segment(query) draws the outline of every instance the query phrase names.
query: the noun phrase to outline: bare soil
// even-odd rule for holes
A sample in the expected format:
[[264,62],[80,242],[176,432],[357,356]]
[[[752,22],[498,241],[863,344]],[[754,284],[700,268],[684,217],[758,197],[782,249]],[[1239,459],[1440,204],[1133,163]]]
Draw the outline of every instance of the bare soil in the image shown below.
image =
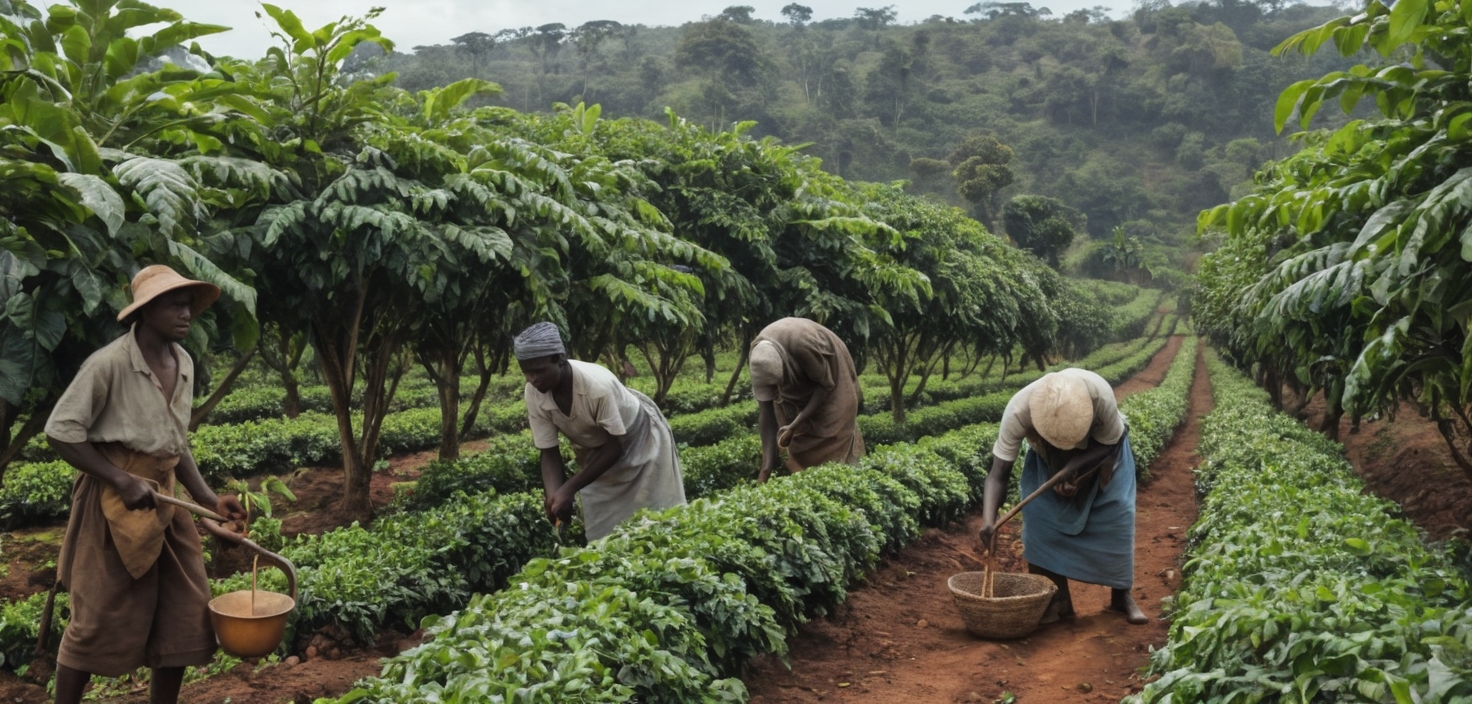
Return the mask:
[[[1402,404],[1393,420],[1364,421],[1355,433],[1348,418],[1340,420],[1339,439],[1345,446],[1347,456],[1369,490],[1380,496],[1398,503],[1409,518],[1435,539],[1444,539],[1459,534],[1465,538],[1472,529],[1472,482],[1451,458],[1450,451],[1434,424],[1419,415],[1411,404]],[[1310,427],[1320,428],[1325,404],[1320,396],[1305,408]]]
[[[882,702],[889,704],[934,704],[942,702],[997,702],[1010,693],[1020,703],[1115,701],[1138,690],[1151,647],[1165,643],[1168,625],[1162,617],[1161,600],[1178,589],[1186,531],[1197,516],[1192,472],[1199,435],[1198,419],[1213,406],[1205,368],[1199,357],[1186,421],[1152,468],[1152,481],[1140,488],[1137,502],[1135,599],[1153,620],[1144,626],[1129,626],[1120,614],[1103,611],[1110,595],[1106,587],[1070,583],[1078,619],[1042,626],[1028,638],[1009,642],[984,641],[967,634],[945,582],[954,573],[983,569],[975,534],[980,525],[979,511],[961,526],[927,531],[917,544],[881,567],[834,616],[809,623],[791,642],[790,668],[772,657],[752,660],[746,679],[755,703]],[[1181,340],[1175,339],[1140,376],[1120,386],[1121,393],[1142,390],[1161,379]],[[1025,571],[1016,524],[1003,527],[997,570]]]

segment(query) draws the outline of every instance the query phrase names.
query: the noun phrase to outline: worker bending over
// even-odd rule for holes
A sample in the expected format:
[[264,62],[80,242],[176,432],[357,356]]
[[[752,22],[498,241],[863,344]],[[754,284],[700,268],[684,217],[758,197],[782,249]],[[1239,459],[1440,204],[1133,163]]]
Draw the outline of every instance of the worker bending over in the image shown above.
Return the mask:
[[[591,540],[600,539],[641,508],[662,509],[686,503],[680,464],[669,424],[649,397],[624,386],[613,373],[601,365],[568,359],[558,328],[544,321],[528,328],[514,339],[514,351],[527,382],[524,394],[534,443],[541,452],[541,467],[546,494],[545,505],[549,520],[568,522],[572,515],[575,497],[581,496],[586,535]],[[581,471],[569,478],[559,448],[559,431],[571,441]]]
[[154,491],[173,497],[177,480],[197,502],[234,521],[246,516],[235,496],[217,497],[202,478],[188,447],[188,425],[192,411],[194,372],[192,359],[178,343],[188,336],[192,320],[219,298],[220,289],[211,284],[186,279],[168,267],[155,265],[141,270],[132,281],[133,302],[117,316],[131,327],[127,333],[90,355],[56,404],[44,429],[52,448],[80,473],[73,485],[71,512],[58,563],[58,581],[70,594],[71,616],[60,645],[54,695],[59,704],[79,703],[92,675],[118,677],[146,666],[152,669],[151,700],[156,704],[177,702],[185,667],[210,663],[217,647],[206,607],[211,597],[198,534],[187,512],[154,499]]
[[1109,383],[1097,374],[1082,369],[1067,369],[1046,375],[1014,394],[1006,407],[992,452],[992,469],[985,484],[983,522],[980,535],[984,547],[991,548],[996,529],[995,524],[1022,440],[1030,443],[1020,482],[1021,494],[1027,496],[1058,472],[1066,478],[1023,508],[1023,543],[1030,572],[1050,578],[1059,586],[1042,622],[1073,618],[1074,612],[1067,579],[1111,587],[1110,610],[1122,612],[1130,623],[1141,624],[1148,620],[1130,595],[1133,581],[1136,479],[1126,420],[1119,410]]
[[808,319],[790,317],[772,323],[758,334],[751,349],[749,366],[754,395],[759,405],[758,425],[762,443],[762,460],[758,481],[765,482],[779,463],[779,447],[788,449],[788,467],[793,472],[830,462],[853,464],[865,454],[864,441],[857,425],[857,415],[862,401],[855,364],[844,342],[829,329]]

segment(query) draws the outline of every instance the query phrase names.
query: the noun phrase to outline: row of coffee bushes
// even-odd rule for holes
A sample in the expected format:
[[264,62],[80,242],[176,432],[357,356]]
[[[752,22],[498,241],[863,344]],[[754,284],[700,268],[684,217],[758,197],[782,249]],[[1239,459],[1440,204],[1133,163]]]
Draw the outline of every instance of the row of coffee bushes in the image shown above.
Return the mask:
[[[946,402],[911,412],[904,423],[895,423],[889,414],[863,415],[858,423],[866,440],[877,444],[913,441],[945,430],[979,422],[994,422],[1000,419],[1007,403],[1016,389],[1041,377],[1044,372],[1014,375],[1008,378],[1008,389],[985,395]],[[1147,366],[1153,358],[1167,343],[1163,337],[1148,342],[1124,358],[1092,369],[1113,384],[1120,383]],[[1070,363],[1056,366],[1053,370],[1076,364]]]
[[[709,412],[670,420],[678,441],[694,445],[680,450],[687,496],[693,499],[752,480],[760,463],[760,439],[751,429],[755,420],[754,403],[746,407],[732,407],[726,414]],[[492,448],[452,462],[436,462],[426,466],[402,504],[411,509],[436,505],[457,491],[475,492],[493,488],[505,492],[540,488],[539,459],[527,433],[495,440]],[[1009,378],[1015,386],[1008,390],[971,399],[957,399],[914,412],[909,422],[897,427],[885,412],[862,416],[859,421],[868,446],[911,441],[971,424],[998,421],[1009,397],[1017,388],[1037,378],[1032,375],[1017,375]],[[1145,340],[1138,344],[1118,345],[1081,361],[1106,363],[1098,371],[1114,384],[1138,372],[1166,344],[1162,341]]]
[[[389,515],[367,528],[355,525],[318,536],[300,536],[288,542],[281,551],[299,565],[301,577],[301,603],[293,622],[294,632],[307,633],[322,629],[365,643],[387,626],[412,629],[414,621],[428,613],[444,613],[470,601],[472,594],[497,589],[533,557],[550,554],[564,540],[576,541],[577,527],[561,538],[546,523],[539,496],[524,467],[502,475],[508,489],[527,488],[529,492],[456,494],[434,506]],[[865,461],[865,467],[898,480],[919,498],[918,505],[886,493],[882,503],[890,513],[905,505],[914,522],[890,514],[873,540],[890,552],[911,540],[920,524],[940,524],[957,518],[979,500],[996,428],[991,424],[980,424],[922,440],[922,444],[877,448]],[[6,605],[0,625],[0,652],[24,653],[36,636],[35,616],[39,596]],[[1150,404],[1148,408],[1126,411],[1141,429],[1135,442],[1149,444],[1147,437],[1166,436],[1179,420],[1149,420],[1164,404]],[[803,600],[773,587],[774,603],[785,606],[784,627],[821,610],[802,607]],[[862,491],[822,472],[806,472],[768,487],[794,480],[815,482],[828,487],[825,491]],[[822,573],[810,569],[785,572],[799,595],[805,596]],[[762,496],[759,489],[748,486],[720,493],[722,505],[733,497]],[[243,588],[248,577],[241,575],[215,584],[216,592]],[[280,576],[270,570],[262,575],[263,588],[284,589]],[[828,600],[841,599],[841,583],[829,581]],[[760,530],[792,531],[797,526],[779,521]],[[786,538],[799,547],[805,540],[800,532]],[[856,474],[850,467],[836,472],[840,479]],[[788,552],[809,553],[808,548],[789,547]],[[741,475],[748,476],[755,471],[749,462]],[[687,472],[687,483],[700,472]],[[595,604],[605,592],[594,591]]]
[[[1148,467],[1154,462],[1177,427],[1184,420],[1189,404],[1189,393],[1196,367],[1198,340],[1192,336],[1183,340],[1174,360],[1162,382],[1153,389],[1128,396],[1119,406],[1129,420],[1132,446],[1140,479],[1148,479]],[[1164,429],[1152,427],[1161,421],[1170,424]]]
[[1203,422],[1197,485],[1204,494],[1199,522],[1193,527],[1184,585],[1176,599],[1169,642],[1154,654],[1150,668],[1159,677],[1127,701],[1135,703],[1297,701],[1472,702],[1472,588],[1454,566],[1445,547],[1429,544],[1393,503],[1367,493],[1343,455],[1342,447],[1272,408],[1266,393],[1214,358],[1209,362],[1216,408]]
[[[515,587],[473,599],[464,610],[424,621],[430,642],[392,658],[381,677],[370,679],[337,702],[501,701],[674,702],[742,701],[746,687],[733,677],[751,655],[786,653],[786,637],[807,619],[826,613],[846,598],[848,588],[884,554],[892,554],[915,540],[921,527],[943,525],[962,517],[979,499],[996,426],[984,423],[926,439],[919,445],[893,445],[875,450],[855,468],[830,466],[776,479],[762,486],[744,486],[661,513],[643,513],[597,544],[533,561],[509,581]],[[1161,445],[1184,416],[1184,404],[1148,403],[1129,411],[1143,421],[1139,433],[1152,445]],[[1195,357],[1184,357],[1177,366],[1191,368]],[[1186,389],[1177,385],[1168,390],[1184,398]]]
[[1147,327],[1167,295],[1164,291],[1151,289],[1141,289],[1135,299],[1123,306],[1116,308],[1111,327],[1111,338],[1117,340],[1132,339],[1145,333]]

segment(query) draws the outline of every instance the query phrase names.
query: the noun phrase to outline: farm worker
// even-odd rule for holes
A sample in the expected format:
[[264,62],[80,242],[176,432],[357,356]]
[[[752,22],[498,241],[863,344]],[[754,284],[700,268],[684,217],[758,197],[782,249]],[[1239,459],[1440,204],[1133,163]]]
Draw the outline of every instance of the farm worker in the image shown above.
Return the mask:
[[756,336],[749,357],[750,376],[758,406],[758,427],[762,442],[762,461],[758,481],[765,482],[779,463],[779,448],[788,448],[788,468],[793,472],[830,462],[854,464],[866,453],[862,436],[856,421],[862,399],[855,365],[845,343],[829,329],[810,320],[788,316],[769,325]]
[[179,342],[189,334],[192,320],[218,299],[221,290],[212,284],[186,279],[167,266],[153,265],[138,272],[131,283],[133,301],[116,316],[130,331],[90,355],[56,404],[44,429],[52,448],[80,472],[73,486],[70,518],[58,560],[58,582],[70,592],[71,617],[60,644],[55,690],[58,704],[79,703],[92,674],[115,678],[145,666],[152,668],[151,698],[154,703],[177,701],[185,666],[209,664],[217,648],[207,609],[211,591],[202,556],[201,540],[187,512],[154,499],[154,491],[173,496],[177,480],[195,501],[235,521],[246,516],[235,496],[219,497],[207,486],[189,450],[187,428],[192,410],[194,364]]
[[[562,522],[570,520],[576,495],[581,497],[586,536],[593,541],[608,535],[616,526],[642,508],[660,509],[685,504],[682,472],[670,426],[653,401],[640,392],[625,387],[612,372],[600,365],[568,359],[558,328],[550,322],[533,324],[514,339],[514,352],[527,382],[524,393],[534,442],[541,452],[541,467],[546,494],[545,506],[549,519]],[[581,471],[569,478],[559,448],[559,431],[571,441]]]
[[980,537],[984,547],[990,548],[996,530],[995,523],[1022,440],[1030,443],[1020,482],[1022,495],[1029,495],[1057,472],[1068,477],[1023,508],[1023,544],[1030,572],[1050,578],[1059,588],[1044,617],[1044,623],[1075,616],[1067,579],[1111,587],[1110,610],[1122,612],[1130,623],[1141,624],[1148,620],[1130,595],[1133,582],[1136,476],[1126,420],[1119,410],[1109,383],[1093,372],[1071,368],[1046,375],[1017,392],[1007,404],[992,451],[992,468],[985,485],[983,519]]

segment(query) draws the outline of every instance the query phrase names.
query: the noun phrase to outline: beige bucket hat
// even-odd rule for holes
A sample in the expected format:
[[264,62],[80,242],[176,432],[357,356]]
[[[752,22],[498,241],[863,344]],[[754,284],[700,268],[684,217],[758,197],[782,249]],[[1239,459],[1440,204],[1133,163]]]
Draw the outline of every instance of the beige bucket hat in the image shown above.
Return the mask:
[[1029,410],[1033,427],[1044,440],[1058,449],[1070,449],[1075,447],[1087,437],[1093,422],[1094,410],[1088,388],[1084,381],[1073,376],[1054,372],[1044,376],[1029,397]]
[[196,288],[192,306],[195,317],[209,308],[221,296],[221,289],[214,284],[185,278],[168,266],[160,265],[151,265],[139,271],[132,280],[131,285],[133,302],[118,314],[117,320],[121,321],[131,314],[162,294],[183,288]]
[[763,402],[774,401],[779,394],[779,387],[783,374],[783,365],[781,351],[775,343],[763,339],[754,345],[750,353],[749,365],[753,394],[756,400]]

